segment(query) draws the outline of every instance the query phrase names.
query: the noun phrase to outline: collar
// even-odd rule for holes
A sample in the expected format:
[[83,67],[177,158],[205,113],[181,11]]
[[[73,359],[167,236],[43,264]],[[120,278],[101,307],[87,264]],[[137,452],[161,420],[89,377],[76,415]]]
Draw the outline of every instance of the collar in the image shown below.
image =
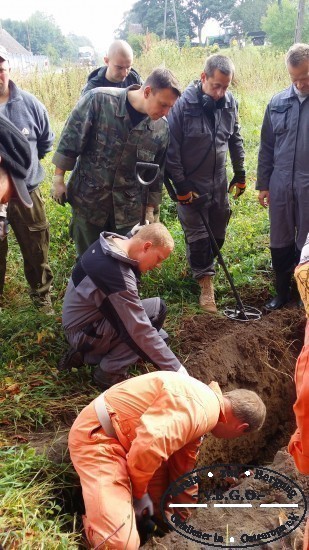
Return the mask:
[[220,388],[218,383],[214,381],[213,381],[208,384],[209,388],[213,391],[217,398],[219,402],[220,410],[218,421],[219,422],[227,423],[225,412],[224,402],[222,392]]

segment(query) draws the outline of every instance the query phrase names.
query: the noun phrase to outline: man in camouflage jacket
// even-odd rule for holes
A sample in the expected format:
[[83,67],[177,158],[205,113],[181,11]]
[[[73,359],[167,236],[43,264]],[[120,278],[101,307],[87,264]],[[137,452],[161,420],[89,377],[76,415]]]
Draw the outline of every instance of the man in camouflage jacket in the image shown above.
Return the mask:
[[[126,235],[132,226],[139,222],[141,215],[141,187],[136,178],[135,168],[138,161],[158,164],[161,170],[150,190],[148,201],[147,220],[152,221],[154,207],[160,203],[166,153],[169,137],[167,121],[164,117],[180,95],[179,86],[171,72],[166,69],[155,69],[142,86],[134,85],[126,89],[99,88],[90,91],[80,99],[67,121],[52,161],[56,166],[53,182],[52,196],[57,202],[66,196],[72,207],[71,235],[76,245],[78,255],[82,254],[99,236],[102,231],[111,231]],[[64,175],[67,170],[73,170],[66,189],[64,182]]]

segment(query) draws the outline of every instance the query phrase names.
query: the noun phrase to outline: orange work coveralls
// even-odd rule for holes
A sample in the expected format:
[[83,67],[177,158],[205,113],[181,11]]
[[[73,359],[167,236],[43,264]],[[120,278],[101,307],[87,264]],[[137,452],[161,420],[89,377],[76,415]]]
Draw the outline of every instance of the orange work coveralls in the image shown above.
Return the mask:
[[[155,515],[160,514],[160,500],[170,483],[194,468],[202,436],[213,429],[219,420],[225,422],[222,394],[218,385],[213,381],[209,386],[191,377],[170,371],[159,371],[135,377],[113,386],[98,398],[103,399],[118,439],[107,435],[98,420],[93,401],[81,411],[70,430],[69,439],[70,456],[81,481],[86,513],[83,519],[87,539],[93,547],[116,549],[137,550],[140,544],[132,502],[134,497],[141,498],[147,491],[154,503]],[[178,503],[196,503],[197,486],[192,486],[172,500]]]
[[[297,360],[295,372],[295,381],[297,398],[293,408],[295,413],[297,428],[290,440],[288,447],[288,451],[293,457],[296,466],[299,471],[304,474],[309,474],[309,319],[307,319],[304,344],[300,354]],[[300,294],[303,301],[307,316],[309,318],[309,261],[296,267],[295,276]],[[308,517],[305,532],[303,550],[309,550],[309,519]]]

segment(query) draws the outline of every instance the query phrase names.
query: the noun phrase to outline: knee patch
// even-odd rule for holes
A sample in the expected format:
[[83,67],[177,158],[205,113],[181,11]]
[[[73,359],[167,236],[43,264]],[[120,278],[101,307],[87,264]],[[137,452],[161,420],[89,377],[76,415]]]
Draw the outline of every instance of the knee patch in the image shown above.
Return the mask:
[[199,240],[189,243],[190,258],[190,262],[192,269],[196,269],[196,270],[205,268],[212,264],[214,256],[213,255],[212,249],[210,245],[210,241],[207,239],[199,239]]

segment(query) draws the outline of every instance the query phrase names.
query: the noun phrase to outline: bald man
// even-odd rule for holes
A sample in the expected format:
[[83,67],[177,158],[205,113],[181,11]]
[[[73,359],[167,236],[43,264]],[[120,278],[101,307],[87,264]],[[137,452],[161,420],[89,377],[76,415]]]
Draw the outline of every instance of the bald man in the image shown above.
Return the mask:
[[125,40],[115,40],[109,47],[107,54],[104,58],[105,66],[98,68],[91,72],[86,85],[82,91],[82,95],[94,88],[101,87],[110,87],[125,88],[134,84],[142,85],[142,80],[138,73],[132,68],[133,58],[133,51],[130,45]]

